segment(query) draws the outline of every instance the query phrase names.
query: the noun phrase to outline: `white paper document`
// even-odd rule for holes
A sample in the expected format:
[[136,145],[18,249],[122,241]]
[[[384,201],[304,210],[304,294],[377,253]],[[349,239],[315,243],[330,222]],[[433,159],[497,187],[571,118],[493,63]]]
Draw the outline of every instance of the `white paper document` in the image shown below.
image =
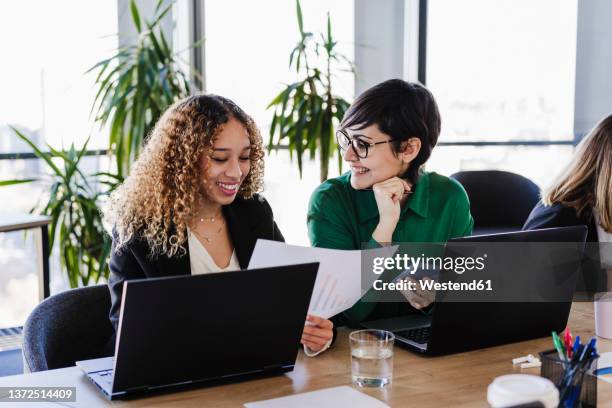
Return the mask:
[[[309,314],[329,318],[350,308],[362,297],[366,290],[362,288],[362,277],[361,270],[362,262],[371,265],[373,257],[391,257],[395,252],[398,246],[385,247],[362,250],[339,250],[289,245],[281,242],[258,239],[248,269],[316,262],[320,264],[309,308]],[[371,273],[365,278],[372,279],[363,286],[367,289],[376,276]]]
[[390,408],[386,404],[374,398],[360,392],[348,386],[339,386],[295,395],[262,401],[246,403],[245,408],[284,408],[288,407],[295,408],[335,408],[340,407],[363,408]]
[[612,384],[612,352],[607,352],[601,354],[597,362],[597,369],[595,373],[599,379]]

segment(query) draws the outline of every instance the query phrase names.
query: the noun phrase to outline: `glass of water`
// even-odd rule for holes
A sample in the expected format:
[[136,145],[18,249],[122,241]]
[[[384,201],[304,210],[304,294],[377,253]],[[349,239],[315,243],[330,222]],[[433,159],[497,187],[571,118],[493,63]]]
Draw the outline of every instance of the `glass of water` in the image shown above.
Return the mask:
[[350,333],[349,337],[351,354],[352,381],[361,387],[383,387],[392,382],[393,372],[393,347],[395,338],[392,332],[381,330],[361,330]]

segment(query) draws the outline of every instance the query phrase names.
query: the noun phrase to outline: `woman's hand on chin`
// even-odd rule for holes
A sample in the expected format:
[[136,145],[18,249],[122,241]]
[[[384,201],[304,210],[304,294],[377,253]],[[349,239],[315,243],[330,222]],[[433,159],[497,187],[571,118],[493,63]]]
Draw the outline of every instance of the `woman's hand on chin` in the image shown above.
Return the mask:
[[333,324],[330,320],[319,317],[318,316],[308,315],[307,319],[301,339],[301,343],[307,347],[313,352],[319,352],[333,339]]
[[401,208],[400,203],[406,192],[410,192],[412,186],[407,181],[397,177],[393,177],[384,181],[376,183],[372,186],[379,214],[379,223],[372,236],[378,243],[386,243],[392,241],[392,236],[400,216]]

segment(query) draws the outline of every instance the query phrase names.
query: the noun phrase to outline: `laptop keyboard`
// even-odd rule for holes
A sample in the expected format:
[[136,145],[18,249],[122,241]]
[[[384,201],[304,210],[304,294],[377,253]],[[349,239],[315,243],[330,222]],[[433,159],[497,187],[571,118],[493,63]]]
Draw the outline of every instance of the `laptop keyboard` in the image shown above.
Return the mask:
[[406,330],[400,331],[395,332],[396,335],[420,344],[427,344],[429,340],[430,336],[430,326]]
[[96,375],[100,377],[99,378],[105,382],[110,385],[112,385],[114,370],[112,369],[108,369],[110,370],[107,370],[96,372]]

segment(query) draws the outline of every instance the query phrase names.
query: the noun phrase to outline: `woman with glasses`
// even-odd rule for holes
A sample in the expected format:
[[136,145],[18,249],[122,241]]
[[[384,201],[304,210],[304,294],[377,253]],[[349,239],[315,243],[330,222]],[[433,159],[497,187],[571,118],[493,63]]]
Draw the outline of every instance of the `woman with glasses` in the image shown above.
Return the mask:
[[[315,190],[310,201],[307,219],[310,241],[313,246],[338,249],[361,249],[364,245],[376,245],[392,242],[430,242],[441,243],[455,237],[470,235],[473,227],[468,198],[460,183],[435,173],[424,171],[424,165],[430,156],[439,136],[441,123],[437,105],[431,93],[421,85],[393,78],[364,91],[348,110],[336,134],[338,145],[351,171],[326,181]],[[407,296],[408,302],[382,303],[360,301],[350,309],[331,319],[335,324],[356,327],[363,321],[391,317],[414,312],[431,304],[431,295],[418,291]]]

